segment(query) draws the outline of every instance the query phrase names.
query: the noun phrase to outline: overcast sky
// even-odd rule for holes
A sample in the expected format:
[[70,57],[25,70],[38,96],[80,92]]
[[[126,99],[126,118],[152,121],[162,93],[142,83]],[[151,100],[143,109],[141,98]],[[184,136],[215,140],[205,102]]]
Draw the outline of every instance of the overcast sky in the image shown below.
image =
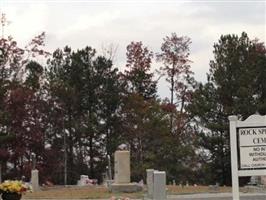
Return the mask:
[[[0,0],[0,11],[6,13],[8,19],[12,22],[5,30],[5,35],[12,35],[22,46],[40,32],[45,31],[47,35],[46,43],[47,49],[51,51],[69,44],[73,49],[85,47],[87,45],[94,47],[100,52],[103,44],[108,44],[112,43],[119,46],[116,54],[115,65],[121,69],[125,66],[125,47],[132,41],[141,41],[154,52],[158,52],[163,38],[173,32],[180,36],[186,35],[192,39],[191,50],[192,69],[195,73],[196,80],[204,82],[209,68],[209,62],[212,57],[213,44],[218,41],[219,37],[223,34],[236,34],[240,35],[243,31],[247,32],[250,38],[257,38],[264,43],[266,40],[266,5],[265,0],[255,0],[251,1],[243,0],[220,0],[193,0],[188,1],[168,0],[90,0],[49,0],[45,1],[37,0]],[[170,96],[165,82],[161,81],[159,87],[159,92],[162,97]],[[158,64],[154,64],[154,68],[159,68]]]

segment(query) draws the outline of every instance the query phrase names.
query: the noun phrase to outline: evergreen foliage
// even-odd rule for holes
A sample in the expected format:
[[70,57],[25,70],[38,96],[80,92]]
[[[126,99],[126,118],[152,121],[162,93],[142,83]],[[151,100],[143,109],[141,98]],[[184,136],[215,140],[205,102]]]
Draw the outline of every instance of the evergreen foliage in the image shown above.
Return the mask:
[[266,82],[265,69],[266,53],[264,45],[256,40],[250,40],[247,34],[243,32],[241,36],[233,35],[222,35],[218,43],[214,43],[214,59],[210,63],[210,70],[208,74],[208,81],[204,84],[200,84],[194,93],[192,102],[189,106],[190,113],[196,122],[199,133],[199,146],[206,150],[203,153],[203,166],[209,176],[205,181],[208,183],[213,182],[217,182],[228,185],[231,181],[230,174],[230,159],[229,128],[228,115],[239,115],[244,121],[248,116],[256,113],[265,114],[265,82]]

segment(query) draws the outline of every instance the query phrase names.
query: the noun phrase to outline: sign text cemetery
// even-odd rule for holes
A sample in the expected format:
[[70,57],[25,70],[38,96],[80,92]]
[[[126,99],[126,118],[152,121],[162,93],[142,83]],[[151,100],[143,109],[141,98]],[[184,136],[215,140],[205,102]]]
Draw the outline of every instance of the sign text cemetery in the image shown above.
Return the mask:
[[254,128],[239,128],[237,134],[238,132],[238,145],[239,149],[238,149],[240,165],[239,164],[239,169],[251,169],[258,168],[256,169],[265,168],[266,170],[266,127],[258,127]]
[[266,175],[266,116],[256,115],[252,115],[243,121],[239,120],[237,116],[229,116],[230,126],[230,136],[231,158],[232,180],[232,184],[233,200],[239,200],[239,177],[244,176],[262,176]]

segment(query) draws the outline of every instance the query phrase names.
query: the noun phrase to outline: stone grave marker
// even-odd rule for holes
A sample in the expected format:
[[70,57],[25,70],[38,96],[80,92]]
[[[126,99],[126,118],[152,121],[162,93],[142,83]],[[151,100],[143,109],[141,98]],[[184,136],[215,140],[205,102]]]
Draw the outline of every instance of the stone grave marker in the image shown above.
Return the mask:
[[147,187],[148,191],[147,192],[147,196],[143,199],[150,200],[165,200],[166,198],[166,175],[165,171],[159,171],[151,169],[148,169],[146,170],[147,174]]
[[265,186],[266,186],[266,176],[261,176],[261,184]]
[[32,191],[35,192],[39,190],[39,171],[36,169],[35,169],[31,171],[31,177]]
[[109,188],[111,191],[112,192],[135,192],[140,191],[142,190],[142,186],[141,186],[136,183],[131,183],[130,180],[130,152],[125,150],[120,151],[120,150],[115,152],[115,166],[114,183],[111,184]]
[[39,172],[36,168],[36,154],[34,153],[32,153],[32,164],[31,177],[32,191],[35,192],[39,190],[40,189],[39,186]]
[[253,185],[259,185],[259,181],[260,183],[259,178],[258,176],[251,176],[250,178],[250,182],[247,184],[255,186]]
[[147,186],[148,198],[152,198],[153,194],[153,180],[154,182],[153,177],[154,169],[148,169],[146,170],[147,176],[146,180]]
[[115,183],[119,184],[120,183],[130,183],[130,152],[128,151],[116,151],[115,154],[115,178],[114,176]]
[[166,173],[163,171],[154,171],[154,178],[153,176],[154,180],[153,195],[153,200],[165,200],[166,198]]

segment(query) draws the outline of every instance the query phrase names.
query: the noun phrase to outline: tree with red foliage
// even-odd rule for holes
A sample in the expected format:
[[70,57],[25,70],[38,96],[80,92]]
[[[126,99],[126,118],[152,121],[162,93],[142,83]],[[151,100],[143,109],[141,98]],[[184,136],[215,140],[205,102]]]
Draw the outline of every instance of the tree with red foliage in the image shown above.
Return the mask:
[[131,42],[127,47],[127,53],[126,51],[127,61],[126,66],[127,70],[125,70],[124,77],[126,81],[126,87],[128,92],[138,94],[142,96],[146,99],[148,99],[156,97],[156,92],[157,90],[156,85],[156,81],[152,80],[154,75],[148,71],[152,70],[151,69],[151,64],[153,56],[153,54],[147,47],[143,46],[142,42]]
[[190,38],[186,37],[178,37],[175,32],[170,35],[172,36],[166,36],[163,40],[161,47],[161,52],[157,54],[157,60],[163,62],[163,67],[160,68],[161,75],[166,76],[166,81],[170,83],[170,89],[171,95],[169,104],[168,108],[172,108],[170,115],[170,131],[173,135],[173,133],[181,127],[174,128],[174,117],[175,109],[177,108],[179,113],[182,115],[184,114],[184,109],[185,105],[190,99],[191,94],[192,90],[192,86],[195,82],[192,76],[193,73],[190,69],[189,51],[189,46],[191,42]]
[[127,47],[126,57],[127,56],[126,70],[122,76],[125,86],[125,94],[123,97],[123,105],[121,111],[121,115],[123,122],[123,130],[125,130],[123,135],[130,148],[132,162],[135,163],[132,167],[132,173],[134,177],[134,180],[138,181],[145,177],[145,168],[148,151],[147,140],[151,139],[151,134],[155,134],[154,129],[150,129],[150,123],[152,123],[154,117],[152,112],[150,112],[153,106],[157,105],[156,98],[156,86],[157,82],[153,80],[154,73],[150,72],[153,55],[151,51],[140,42],[131,42]]
[[[39,151],[39,144],[43,134],[42,132],[38,131],[41,123],[38,119],[40,114],[39,109],[35,109],[40,105],[35,104],[37,100],[37,95],[39,88],[29,88],[23,81],[33,74],[28,75],[29,69],[27,69],[31,64],[31,60],[39,56],[47,56],[50,54],[41,47],[44,46],[45,32],[34,38],[32,40],[27,46],[23,48],[19,47],[16,41],[10,36],[6,39],[4,38],[0,39],[0,114],[0,122],[1,136],[12,138],[0,146],[3,149],[9,152],[9,159],[8,161],[13,163],[14,167],[13,171],[17,176],[21,176],[25,162],[30,160],[30,152],[33,151]],[[5,167],[7,160],[5,160],[3,170],[7,169]],[[39,68],[43,68],[39,64]]]

